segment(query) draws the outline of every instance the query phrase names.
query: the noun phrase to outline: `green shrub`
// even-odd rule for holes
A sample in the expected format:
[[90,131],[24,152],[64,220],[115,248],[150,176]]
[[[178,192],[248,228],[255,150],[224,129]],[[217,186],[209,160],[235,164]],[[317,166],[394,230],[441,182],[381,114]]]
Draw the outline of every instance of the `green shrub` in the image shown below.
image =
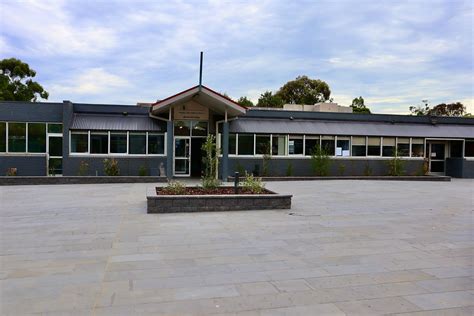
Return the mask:
[[146,166],[140,166],[138,171],[138,175],[144,177],[142,176],[146,176],[150,175],[148,173],[148,168],[147,170]]
[[288,162],[286,172],[286,176],[293,176],[293,166],[292,162]]
[[403,175],[404,171],[403,169],[404,165],[404,162],[400,159],[398,151],[394,150],[394,155],[392,159],[388,161],[389,173],[390,176],[399,176]]
[[107,176],[119,176],[120,174],[120,170],[118,165],[118,161],[116,159],[112,158],[108,159],[104,159],[103,164],[104,162],[104,171]]
[[329,172],[329,168],[331,161],[331,159],[327,151],[319,146],[315,146],[311,152],[311,163],[312,169],[315,174],[319,176],[327,176]]
[[216,145],[216,140],[214,135],[210,134],[207,137],[201,148],[204,153],[202,160],[204,165],[204,178],[217,178],[218,162],[218,151]]
[[264,185],[262,182],[261,178],[255,177],[252,174],[246,173],[244,179],[241,183],[242,187],[245,191],[253,193],[258,194],[262,193],[265,189]]
[[88,173],[89,168],[89,164],[85,161],[81,160],[79,164],[78,175],[79,176],[86,176]]
[[201,180],[201,182],[203,189],[208,190],[216,189],[216,188],[220,186],[221,183],[218,179],[214,178],[209,178],[203,177]]
[[184,184],[178,181],[173,181],[171,179],[163,189],[163,191],[167,193],[167,194],[178,195],[182,195],[186,193],[186,188]]
[[236,171],[239,172],[240,176],[243,176],[246,172],[245,168],[238,162],[236,164]]

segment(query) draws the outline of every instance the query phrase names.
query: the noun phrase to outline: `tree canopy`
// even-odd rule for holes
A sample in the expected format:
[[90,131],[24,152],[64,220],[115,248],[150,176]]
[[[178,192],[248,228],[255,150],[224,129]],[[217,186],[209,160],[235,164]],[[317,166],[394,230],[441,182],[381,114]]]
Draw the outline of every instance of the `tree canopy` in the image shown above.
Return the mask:
[[448,103],[450,104],[442,103],[437,105],[432,108],[426,103],[422,106],[410,106],[409,109],[412,115],[422,116],[425,115],[442,116],[446,116],[459,117],[469,115],[466,111],[466,107],[460,102],[453,103]]
[[264,107],[279,108],[283,107],[284,102],[281,98],[281,97],[275,94],[274,95],[271,91],[267,91],[263,93],[262,93],[259,99],[258,100],[257,106],[260,107]]
[[30,68],[28,64],[14,58],[7,59],[0,60],[0,100],[5,101],[29,101],[36,102],[38,98],[47,99],[49,95],[38,82],[32,80],[32,78],[36,76],[36,72]]
[[245,96],[241,97],[237,100],[237,103],[245,107],[253,107],[254,105],[252,101]]
[[357,97],[359,98],[354,98],[352,102],[351,109],[352,107],[353,113],[371,114],[370,108],[366,107],[365,102],[362,96]]
[[321,80],[317,79],[310,79],[309,77],[302,75],[304,76],[298,76],[295,80],[289,81],[280,88],[275,95],[282,99],[285,103],[298,104],[314,104],[320,102],[324,102],[329,100],[331,92],[329,87],[327,83]]

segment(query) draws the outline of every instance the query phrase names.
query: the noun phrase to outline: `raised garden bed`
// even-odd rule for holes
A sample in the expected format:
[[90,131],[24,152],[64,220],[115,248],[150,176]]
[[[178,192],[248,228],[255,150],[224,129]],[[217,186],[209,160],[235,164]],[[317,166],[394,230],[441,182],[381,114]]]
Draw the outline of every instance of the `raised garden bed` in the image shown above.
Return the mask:
[[150,188],[147,193],[147,213],[166,213],[189,212],[226,211],[249,210],[291,209],[291,201],[292,195],[288,195],[278,194],[270,190],[266,189],[260,194],[251,193],[240,190],[239,194],[234,194],[234,187],[220,187],[214,190],[203,193],[203,188],[191,187],[186,187],[185,195],[166,194],[170,192],[163,192],[163,188]]
[[[435,176],[427,175],[425,176],[287,176],[261,177],[262,181],[266,182],[275,181],[298,181],[321,180],[373,180],[396,181],[451,181],[451,176]],[[231,176],[227,178],[229,182],[233,182],[235,178]],[[240,179],[244,179],[241,176]]]

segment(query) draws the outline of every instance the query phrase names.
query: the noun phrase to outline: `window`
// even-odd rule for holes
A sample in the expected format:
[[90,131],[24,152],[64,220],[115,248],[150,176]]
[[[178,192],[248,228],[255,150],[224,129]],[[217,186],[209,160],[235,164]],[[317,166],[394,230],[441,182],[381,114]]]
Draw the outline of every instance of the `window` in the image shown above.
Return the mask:
[[321,139],[321,146],[322,148],[328,155],[333,156],[335,155],[335,137],[333,136],[322,136]]
[[236,153],[236,134],[229,134],[229,154],[235,155]]
[[306,136],[305,139],[305,155],[310,157],[316,148],[320,147],[320,137],[318,136]]
[[383,140],[382,152],[382,156],[389,157],[395,156],[394,155],[395,143],[395,138],[391,137],[384,137]]
[[410,151],[409,146],[410,148],[410,139],[408,138],[398,138],[397,141],[397,155],[400,156],[404,157],[409,156]]
[[108,133],[92,132],[90,134],[90,153],[93,154],[108,154]]
[[288,151],[289,155],[302,155],[303,153],[303,137],[301,136],[289,136],[289,140]]
[[411,156],[414,157],[424,157],[424,139],[422,138],[412,138]]
[[350,156],[350,137],[346,136],[338,136],[337,139],[336,155],[339,156]]
[[381,138],[379,137],[368,137],[368,142],[367,155],[370,156],[380,156],[381,154]]
[[465,157],[474,157],[474,140],[466,140],[465,143]]
[[208,122],[206,121],[199,121],[201,122],[196,121],[192,121],[191,123],[192,129],[192,136],[207,136],[208,132]]
[[352,156],[366,156],[366,137],[352,137]]
[[254,135],[252,134],[239,134],[238,137],[238,154],[241,155],[254,155]]
[[164,154],[164,135],[162,134],[155,134],[149,133],[148,136],[148,154]]
[[287,146],[286,138],[287,139],[285,135],[273,135],[272,138],[272,155],[279,156],[284,156]]
[[455,158],[462,158],[463,145],[463,141],[454,141],[454,140],[450,142],[450,157]]
[[111,133],[110,136],[110,153],[118,153],[122,154],[127,153],[127,134],[125,133]]
[[46,123],[28,123],[28,152],[35,153],[46,153]]
[[146,134],[144,133],[130,133],[129,136],[129,154],[146,154]]
[[190,136],[190,121],[175,121],[174,124],[174,135],[177,136]]
[[60,124],[48,124],[48,133],[62,133],[62,124],[58,123]]
[[257,135],[256,138],[256,154],[262,155],[269,154],[270,154],[270,136],[268,135]]
[[87,132],[71,132],[71,153],[87,153],[88,151],[88,136]]
[[0,122],[0,152],[6,152],[6,122]]
[[8,144],[9,152],[26,152],[26,123],[9,123],[8,126]]
[[50,137],[48,138],[49,142],[49,146],[48,150],[49,152],[49,156],[58,157],[62,157],[62,149],[63,137],[61,136]]

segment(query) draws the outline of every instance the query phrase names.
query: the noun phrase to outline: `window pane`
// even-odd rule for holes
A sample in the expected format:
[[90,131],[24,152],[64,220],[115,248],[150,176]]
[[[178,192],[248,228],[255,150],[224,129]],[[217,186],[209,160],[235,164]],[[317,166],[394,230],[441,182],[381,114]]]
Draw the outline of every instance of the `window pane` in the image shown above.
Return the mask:
[[412,141],[412,149],[411,156],[414,157],[423,157],[424,155],[424,142],[423,138],[413,138]]
[[60,124],[48,124],[48,133],[62,133],[62,124],[58,123]]
[[162,134],[148,134],[148,154],[164,154],[164,135]]
[[305,140],[305,155],[307,156],[311,156],[314,150],[316,150],[316,148],[320,146],[320,142],[319,137],[317,138],[315,138],[311,136],[311,138],[306,137]]
[[198,121],[192,121],[192,136],[207,136],[208,130],[208,122],[206,121],[196,122]]
[[462,156],[462,150],[463,142],[461,141],[451,141],[450,144],[450,157],[457,158],[461,158]]
[[28,123],[28,152],[37,153],[46,153],[46,123]]
[[285,155],[286,145],[286,136],[273,136],[272,139],[272,155],[277,155],[281,156]]
[[336,155],[341,156],[349,156],[350,154],[350,138],[348,137],[339,137],[338,136],[337,141]]
[[71,133],[71,153],[86,153],[88,150],[88,135],[83,133]]
[[382,156],[388,157],[387,156],[391,157],[394,156],[395,142],[395,138],[385,137],[383,139]]
[[270,136],[266,136],[260,135],[262,136],[257,135],[256,138],[256,154],[262,154],[260,155],[266,154],[270,154]]
[[8,144],[9,152],[25,152],[26,150],[26,124],[24,123],[9,123],[8,126]]
[[229,134],[229,154],[236,154],[236,134]]
[[91,144],[90,149],[90,153],[95,154],[107,154],[108,152],[108,134],[100,133],[95,133],[91,132],[90,135],[90,140]]
[[174,135],[177,136],[190,136],[190,121],[175,121],[174,124]]
[[111,132],[110,137],[110,152],[113,153],[126,153],[127,151],[127,134],[123,133],[118,133],[112,134]]
[[49,137],[49,154],[50,156],[54,156],[61,157],[62,155],[62,137]]
[[62,158],[50,158],[49,161],[49,175],[58,175],[62,174]]
[[466,140],[465,143],[465,157],[474,157],[474,140]]
[[129,154],[146,154],[146,134],[131,134],[130,132],[129,137]]
[[398,138],[397,143],[397,150],[398,156],[409,156],[409,138]]
[[6,152],[6,123],[4,122],[0,122],[0,152]]
[[381,151],[380,147],[381,143],[381,141],[380,137],[369,137],[368,140],[368,147],[367,152],[368,156],[380,156]]
[[289,150],[288,151],[289,155],[302,155],[303,153],[303,138],[301,137],[291,137],[290,135],[289,142],[289,147],[288,145]]
[[321,142],[321,146],[322,148],[328,155],[333,156],[335,155],[335,141],[333,136],[322,136]]
[[238,139],[238,154],[241,155],[254,155],[254,135],[252,134],[239,134]]
[[353,137],[352,140],[352,156],[366,156],[366,138],[364,137]]

